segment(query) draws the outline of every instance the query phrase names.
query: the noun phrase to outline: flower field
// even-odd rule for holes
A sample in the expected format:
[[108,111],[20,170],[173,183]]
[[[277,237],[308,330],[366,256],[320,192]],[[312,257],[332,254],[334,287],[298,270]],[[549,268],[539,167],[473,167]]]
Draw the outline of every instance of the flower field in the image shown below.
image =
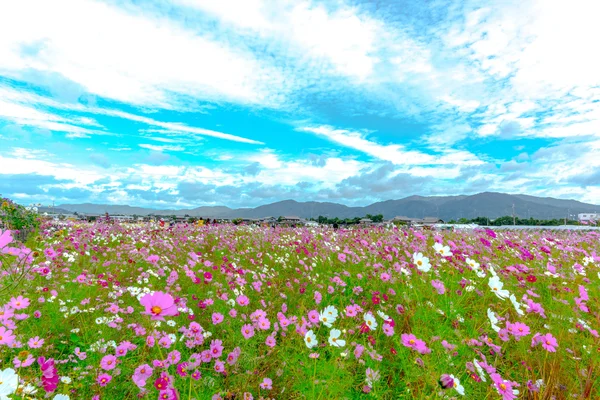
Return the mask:
[[600,399],[600,271],[600,232],[525,232],[507,231],[441,232],[391,228],[336,230],[325,228],[271,228],[225,225],[161,227],[157,224],[97,224],[45,225],[25,246],[13,241],[9,231],[0,232],[0,399],[268,399],[401,399],[467,398],[472,399]]

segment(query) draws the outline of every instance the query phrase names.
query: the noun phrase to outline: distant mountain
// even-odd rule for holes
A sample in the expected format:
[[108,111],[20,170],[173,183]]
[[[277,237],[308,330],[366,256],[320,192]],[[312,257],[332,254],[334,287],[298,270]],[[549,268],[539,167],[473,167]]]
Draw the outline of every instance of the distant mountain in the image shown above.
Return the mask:
[[412,196],[401,199],[378,202],[364,207],[351,207],[336,203],[326,202],[299,202],[292,200],[281,201],[252,208],[233,209],[223,206],[208,207],[204,206],[192,209],[162,210],[121,205],[83,204],[63,204],[55,208],[85,214],[103,214],[107,212],[112,215],[120,214],[131,215],[170,215],[212,218],[256,218],[286,216],[295,216],[307,218],[320,216],[346,218],[361,217],[367,214],[383,214],[386,219],[398,216],[421,218],[428,216],[438,217],[446,221],[451,219],[483,217],[494,218],[514,213],[520,218],[553,219],[565,218],[569,214],[573,215],[586,212],[600,212],[600,205],[588,204],[577,201],[524,195],[515,195],[492,192],[485,192],[473,195],[445,196]]

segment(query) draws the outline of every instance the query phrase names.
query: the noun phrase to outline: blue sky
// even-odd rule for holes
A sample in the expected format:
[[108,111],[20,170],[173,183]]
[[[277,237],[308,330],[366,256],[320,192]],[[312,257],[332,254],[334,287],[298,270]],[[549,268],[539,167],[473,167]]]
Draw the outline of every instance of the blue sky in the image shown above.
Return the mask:
[[0,193],[23,203],[109,203],[165,208],[193,207],[202,205],[253,206],[286,199],[328,201],[357,205],[412,195],[449,195],[494,191],[569,198],[600,204],[600,58],[597,54],[599,1],[346,1],[188,0],[162,1],[22,0],[0,3]]

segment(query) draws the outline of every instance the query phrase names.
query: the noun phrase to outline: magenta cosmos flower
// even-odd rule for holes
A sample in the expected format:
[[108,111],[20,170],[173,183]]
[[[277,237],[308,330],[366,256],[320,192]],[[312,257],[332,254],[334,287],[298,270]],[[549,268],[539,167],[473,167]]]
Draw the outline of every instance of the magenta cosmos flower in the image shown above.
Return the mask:
[[176,304],[175,306],[174,298],[169,294],[158,291],[152,294],[146,294],[140,299],[140,303],[145,307],[145,312],[142,312],[142,314],[150,315],[152,320],[164,320],[164,316],[175,316],[178,312]]

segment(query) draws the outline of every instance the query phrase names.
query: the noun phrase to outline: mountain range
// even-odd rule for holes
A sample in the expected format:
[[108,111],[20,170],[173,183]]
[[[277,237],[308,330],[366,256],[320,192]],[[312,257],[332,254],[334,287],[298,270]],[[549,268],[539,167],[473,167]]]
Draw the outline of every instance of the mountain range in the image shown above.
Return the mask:
[[[89,214],[103,214],[107,212],[112,215],[170,215],[212,218],[256,218],[286,216],[295,216],[303,218],[317,218],[317,216],[347,218],[362,217],[368,214],[374,215],[381,214],[387,219],[397,216],[403,216],[415,218],[436,217],[446,220],[465,218],[471,219],[479,216],[493,218],[514,214],[521,218],[550,219],[561,219],[571,215],[574,220],[578,213],[595,212],[600,214],[600,205],[583,203],[578,201],[516,194],[509,194],[493,192],[484,192],[472,195],[444,196],[411,196],[396,200],[388,200],[361,207],[353,207],[331,202],[299,202],[292,200],[281,201],[252,208],[241,208],[235,209],[223,206],[204,206],[191,209],[162,210],[124,205],[84,204],[62,204],[53,209],[54,212]],[[43,207],[40,212],[53,210]]]

